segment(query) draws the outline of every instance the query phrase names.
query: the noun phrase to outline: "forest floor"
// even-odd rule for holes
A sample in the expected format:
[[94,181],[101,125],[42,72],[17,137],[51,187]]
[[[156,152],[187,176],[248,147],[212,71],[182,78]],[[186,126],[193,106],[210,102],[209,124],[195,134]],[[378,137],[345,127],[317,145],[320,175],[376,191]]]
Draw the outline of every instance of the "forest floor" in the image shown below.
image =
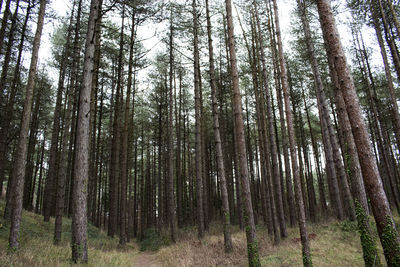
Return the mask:
[[[140,267],[179,266],[247,266],[246,240],[245,234],[234,226],[232,235],[234,250],[231,254],[225,254],[223,248],[223,238],[221,226],[213,224],[202,241],[198,241],[196,229],[192,227],[184,228],[179,231],[178,242],[174,244],[169,243],[167,233],[163,233],[161,239],[150,240],[150,242],[160,242],[165,245],[159,248],[159,243],[155,244],[156,251],[140,251],[147,247],[140,243],[131,242],[123,248],[118,243],[118,238],[107,237],[106,233],[89,224],[88,228],[89,244],[89,266],[136,266]],[[71,220],[66,218],[63,221],[63,240],[60,246],[53,245],[54,218],[48,223],[44,222],[42,216],[29,212],[24,211],[21,225],[20,248],[17,252],[8,252],[8,241],[9,228],[1,217],[0,222],[0,266],[79,266],[72,264],[71,259],[70,241],[71,235]],[[313,266],[364,266],[356,223],[346,221],[342,222],[329,221],[309,225],[309,233],[311,242]],[[301,247],[297,228],[288,228],[289,237],[282,241],[275,247],[264,226],[258,226],[257,235],[259,242],[261,262],[263,266],[302,266]],[[0,201],[0,213],[2,218],[4,208],[4,201]],[[381,262],[385,264],[382,250],[379,244]]]

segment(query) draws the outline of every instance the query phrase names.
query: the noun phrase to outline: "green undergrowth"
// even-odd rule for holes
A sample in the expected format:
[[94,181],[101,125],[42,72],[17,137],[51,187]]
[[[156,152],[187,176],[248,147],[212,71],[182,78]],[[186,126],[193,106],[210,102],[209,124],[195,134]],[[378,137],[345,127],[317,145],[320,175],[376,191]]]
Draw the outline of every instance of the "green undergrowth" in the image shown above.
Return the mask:
[[[27,266],[31,267],[36,266],[80,266],[71,262],[71,247],[70,243],[71,237],[71,220],[67,218],[63,218],[63,231],[61,244],[58,246],[53,245],[54,222],[54,218],[51,218],[50,222],[43,222],[43,216],[25,211],[23,213],[20,231],[20,248],[14,252],[8,251],[8,244],[9,226],[2,218],[4,210],[4,201],[0,201],[0,266]],[[90,224],[88,224],[88,247],[89,263],[82,266],[135,266],[136,257],[139,253],[137,247],[132,243],[127,244],[124,248],[120,247],[118,238],[113,238],[107,237],[107,234]]]
[[166,246],[170,244],[170,238],[166,236],[167,235],[163,232],[160,233],[157,229],[153,228],[149,228],[144,231],[142,240],[138,240],[138,244],[140,248],[140,251],[158,251],[162,246]]
[[[232,235],[233,252],[228,254],[224,253],[224,242],[222,222],[213,222],[204,239],[198,241],[196,226],[189,226],[178,230],[176,244],[170,241],[168,229],[164,229],[160,232],[154,228],[146,230],[142,239],[137,245],[133,242],[128,243],[125,247],[120,247],[118,237],[113,238],[107,237],[106,233],[89,224],[88,229],[89,262],[86,266],[143,266],[143,257],[150,255],[159,264],[153,266],[244,266],[248,265],[246,238],[244,231],[240,231],[238,226],[231,227]],[[29,212],[23,211],[20,239],[20,249],[14,252],[8,251],[8,243],[9,227],[2,218],[4,210],[4,201],[0,201],[0,266],[81,266],[72,264],[70,243],[71,235],[71,220],[65,217],[63,221],[63,230],[61,246],[53,246],[54,218],[49,222],[44,222],[42,216]],[[364,266],[363,257],[357,223],[348,221],[337,222],[332,220],[308,225],[313,266]],[[282,240],[278,246],[273,246],[273,239],[269,236],[266,228],[261,221],[257,228],[257,235],[260,261],[262,266],[302,266],[302,251],[298,228],[288,228],[288,238]],[[379,240],[376,236],[377,248],[382,264],[386,265]],[[371,227],[376,234],[376,226],[371,218]],[[399,217],[395,216],[396,225],[400,225]],[[140,251],[149,251],[144,253]]]

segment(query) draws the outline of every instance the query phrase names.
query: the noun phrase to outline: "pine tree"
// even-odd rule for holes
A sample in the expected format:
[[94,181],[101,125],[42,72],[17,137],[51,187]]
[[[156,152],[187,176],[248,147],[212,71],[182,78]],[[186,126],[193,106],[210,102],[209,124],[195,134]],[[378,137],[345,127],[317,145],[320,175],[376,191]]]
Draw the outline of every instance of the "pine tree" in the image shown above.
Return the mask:
[[88,28],[85,46],[84,71],[82,87],[80,91],[80,98],[77,125],[76,145],[75,154],[74,182],[73,186],[72,225],[72,239],[71,243],[72,251],[72,260],[76,263],[80,262],[83,263],[88,263],[87,242],[87,190],[89,170],[88,153],[89,155],[89,134],[90,100],[90,94],[92,87],[93,64],[94,58],[95,44],[94,40],[97,33],[95,30],[97,21],[101,11],[101,0],[91,0]]

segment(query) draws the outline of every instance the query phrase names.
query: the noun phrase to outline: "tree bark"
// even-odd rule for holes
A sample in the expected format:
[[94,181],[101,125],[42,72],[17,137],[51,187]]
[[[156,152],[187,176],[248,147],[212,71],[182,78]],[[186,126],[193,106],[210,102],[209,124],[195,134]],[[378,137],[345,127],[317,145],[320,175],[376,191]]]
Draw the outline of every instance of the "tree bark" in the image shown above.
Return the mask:
[[342,92],[345,103],[358,153],[365,186],[372,205],[372,209],[386,259],[389,266],[400,264],[400,241],[383,187],[376,163],[373,155],[368,132],[363,119],[353,80],[347,65],[346,58],[341,43],[329,0],[318,0],[317,2],[319,15],[327,52],[329,58],[331,59],[332,70],[331,77],[337,76],[337,78],[340,83],[338,89]]
[[[28,23],[32,8],[32,6],[29,1],[21,32],[21,39],[19,43],[18,50],[18,54],[15,66],[12,83],[11,83],[9,95],[7,103],[5,107],[5,116],[0,116],[1,120],[0,125],[0,193],[3,189],[3,183],[5,176],[6,167],[8,162],[7,156],[8,150],[8,140],[9,130],[11,126],[11,122],[13,117],[14,105],[16,99],[17,89],[17,85],[20,78],[20,71],[25,38],[26,38],[26,31]],[[6,207],[4,213],[5,218],[10,215],[9,210],[9,206],[6,202]],[[9,186],[11,181],[13,179],[9,179]],[[8,176],[11,178],[11,175]]]
[[[291,167],[288,149],[287,122],[285,122],[284,106],[280,80],[279,79],[279,67],[277,61],[279,61],[276,49],[275,31],[274,27],[273,20],[268,21],[268,27],[270,34],[272,37],[270,42],[271,44],[271,49],[273,57],[274,73],[275,88],[277,97],[278,107],[280,118],[280,124],[282,139],[282,148],[284,157],[285,171],[286,190],[287,194],[287,200],[289,207],[290,225],[294,228],[296,221],[295,195],[293,195]],[[269,10],[270,15],[272,16],[272,10]]]
[[[78,85],[77,79],[76,79],[78,70],[79,58],[79,49],[80,23],[82,3],[82,0],[79,0],[77,10],[76,24],[74,29],[73,56],[70,85],[66,93],[65,101],[66,103],[66,108],[64,114],[64,120],[60,158],[60,165],[58,169],[55,183],[57,187],[53,189],[57,193],[56,202],[54,236],[54,244],[59,245],[61,241],[62,227],[62,218],[64,210],[65,194],[65,186],[68,173],[68,153],[70,137],[70,133],[72,132],[71,121],[73,106],[74,94]],[[74,0],[71,16],[70,24],[67,36],[71,32],[74,10],[76,2]],[[69,41],[67,41],[67,45],[69,45]]]
[[173,15],[173,11],[171,7],[170,27],[169,54],[169,94],[168,117],[168,203],[169,221],[171,233],[171,238],[174,243],[176,242],[176,209],[175,205],[174,182],[174,172],[173,133],[173,90],[174,68],[174,57],[173,53],[174,39],[173,41],[174,36]]
[[94,59],[96,32],[96,24],[100,15],[101,6],[99,0],[92,0],[90,7],[87,36],[86,35],[83,81],[80,93],[79,108],[78,115],[76,137],[75,160],[72,211],[72,239],[71,243],[72,251],[72,259],[74,263],[88,263],[87,242],[87,190],[89,170],[89,164],[88,159],[89,155],[89,144],[90,98],[91,94]]
[[304,205],[302,197],[302,192],[300,182],[300,176],[297,159],[296,158],[296,148],[294,128],[293,121],[293,115],[290,106],[289,92],[287,76],[286,71],[286,66],[285,59],[283,55],[283,50],[280,31],[278,9],[277,5],[276,0],[273,0],[274,13],[276,32],[278,48],[279,60],[280,64],[281,78],[282,88],[284,96],[285,110],[286,115],[291,159],[291,163],[293,172],[294,179],[295,195],[297,207],[297,214],[299,226],[302,245],[303,262],[304,266],[312,266],[312,262],[310,248],[306,226],[305,216]]
[[32,56],[29,71],[28,81],[26,88],[23,112],[22,114],[21,125],[14,166],[13,177],[14,187],[10,189],[14,192],[12,200],[11,221],[11,225],[9,239],[9,245],[11,249],[19,249],[19,242],[18,238],[22,212],[22,203],[25,173],[26,158],[27,154],[28,137],[30,118],[35,82],[39,50],[45,14],[45,10],[47,2],[46,0],[41,0],[37,25],[32,52]]
[[23,197],[23,208],[30,211],[32,210],[32,202],[30,201],[30,197],[32,189],[32,184],[34,164],[34,159],[35,150],[37,142],[37,138],[39,125],[39,110],[41,103],[41,97],[43,93],[43,78],[42,76],[36,87],[38,91],[35,94],[35,99],[33,105],[33,111],[31,115],[31,123],[29,131],[29,137],[27,153],[27,160],[25,173],[25,177]]
[[380,28],[379,23],[378,17],[375,10],[371,7],[371,12],[375,31],[380,49],[381,54],[384,66],[385,73],[387,81],[392,108],[393,116],[395,123],[394,122],[395,134],[398,149],[400,149],[400,114],[394,87],[389,62],[382,35],[382,32]]
[[[62,97],[64,89],[64,85],[66,74],[66,70],[68,61],[68,57],[70,56],[70,48],[72,28],[73,13],[72,11],[68,32],[66,38],[66,43],[61,57],[59,77],[57,90],[56,103],[53,116],[52,131],[50,148],[48,164],[48,172],[44,190],[43,211],[44,221],[48,222],[50,218],[51,212],[51,207],[53,204],[55,199],[56,179],[58,170],[57,170],[59,138],[60,126],[61,113],[62,105]],[[77,45],[78,40],[74,41],[75,48],[73,53],[76,53],[76,49],[80,49]],[[76,75],[70,77],[73,79],[76,79]]]
[[336,172],[333,161],[333,156],[332,145],[329,132],[329,125],[333,125],[330,118],[322,80],[314,50],[314,46],[310,39],[312,38],[304,2],[302,1],[298,1],[298,5],[301,16],[305,38],[311,67],[313,72],[315,88],[317,96],[317,101],[319,113],[325,156],[327,163],[326,169],[329,186],[330,198],[337,217],[341,221],[343,218],[343,211],[337,183]]
[[198,236],[201,239],[204,235],[204,225],[203,202],[203,192],[202,159],[202,149],[201,126],[201,110],[200,105],[201,99],[200,99],[199,72],[199,68],[198,33],[198,22],[196,4],[196,0],[193,0],[192,7],[193,16],[194,38],[194,79],[195,101],[195,121],[196,135],[195,139],[196,145],[196,153],[195,157],[196,167],[196,187],[197,209]]
[[36,195],[35,211],[38,215],[41,210],[41,206],[42,190],[43,192],[42,187],[43,168],[45,149],[46,137],[44,134],[42,143],[41,145],[40,160],[39,174],[38,187]]
[[[266,97],[267,113],[267,120],[269,135],[270,142],[269,142],[272,161],[272,173],[274,185],[274,191],[275,203],[279,222],[280,232],[281,237],[283,238],[287,237],[286,225],[285,220],[283,205],[283,201],[281,192],[280,174],[280,170],[278,164],[278,160],[277,145],[275,135],[274,123],[272,115],[272,107],[270,91],[268,83],[268,78],[264,48],[265,46],[261,34],[261,29],[259,20],[258,15],[258,11],[255,12],[258,29],[258,33],[260,48],[260,56],[262,64],[263,83]],[[256,5],[255,6],[255,10],[258,10]]]
[[232,16],[232,7],[231,0],[225,0],[226,8],[226,13],[228,33],[228,38],[231,68],[231,74],[233,93],[235,129],[237,139],[236,140],[238,149],[240,169],[240,175],[244,208],[245,214],[245,225],[247,242],[248,258],[249,266],[261,266],[258,254],[258,247],[255,228],[253,209],[251,199],[249,180],[248,174],[247,157],[244,132],[244,127],[242,113],[242,106],[239,85],[239,79],[236,58],[236,51],[234,37],[234,28]]
[[119,212],[118,207],[119,186],[122,169],[120,165],[121,133],[121,128],[122,102],[123,98],[122,85],[123,81],[122,77],[123,73],[123,53],[124,39],[123,41],[124,31],[125,8],[124,6],[122,13],[122,17],[119,47],[117,74],[116,91],[114,103],[113,126],[111,158],[110,157],[109,188],[109,209],[108,232],[108,236],[112,237],[117,233],[119,226],[118,222],[120,221],[118,217]]

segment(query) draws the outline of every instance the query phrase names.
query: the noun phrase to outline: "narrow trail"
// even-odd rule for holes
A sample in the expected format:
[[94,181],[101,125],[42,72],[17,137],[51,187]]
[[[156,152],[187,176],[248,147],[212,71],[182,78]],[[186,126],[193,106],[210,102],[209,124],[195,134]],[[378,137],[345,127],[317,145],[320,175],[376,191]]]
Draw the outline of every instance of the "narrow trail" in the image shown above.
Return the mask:
[[134,265],[132,266],[143,267],[160,267],[164,266],[160,263],[155,255],[147,252],[141,252],[143,253],[139,253],[135,258]]

